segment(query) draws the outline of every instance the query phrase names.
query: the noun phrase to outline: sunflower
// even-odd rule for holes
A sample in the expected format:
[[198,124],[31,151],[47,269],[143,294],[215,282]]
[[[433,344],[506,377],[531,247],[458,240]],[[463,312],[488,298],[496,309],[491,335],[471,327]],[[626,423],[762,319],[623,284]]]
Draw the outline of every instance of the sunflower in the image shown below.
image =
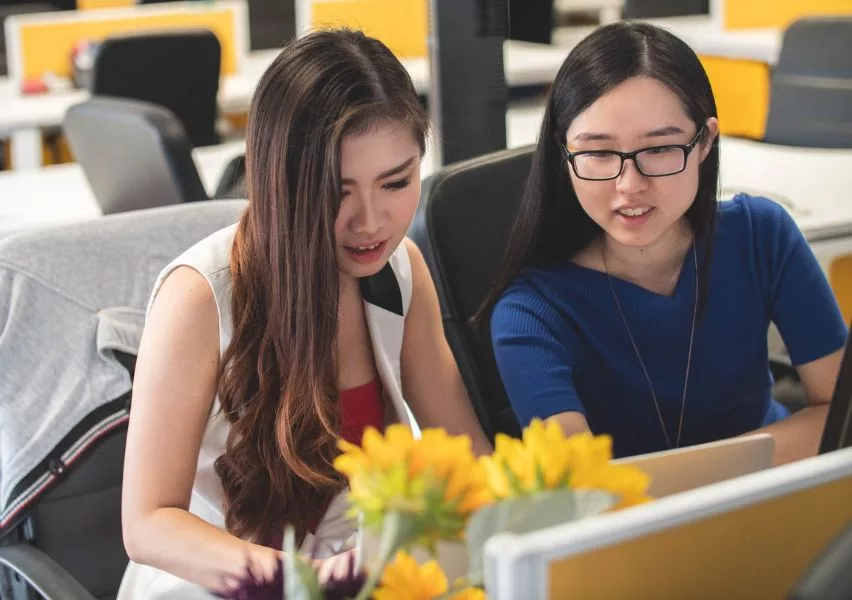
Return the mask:
[[373,600],[431,600],[442,597],[448,597],[454,600],[486,600],[485,592],[476,588],[462,588],[447,595],[449,588],[446,576],[438,564],[434,560],[421,565],[411,555],[401,551],[396,556],[394,561],[387,565],[383,573],[380,585],[373,593]]
[[495,498],[500,499],[534,495],[542,491],[563,488],[582,490],[597,490],[611,493],[619,499],[616,508],[642,503],[650,499],[646,494],[650,482],[649,477],[634,466],[612,464],[612,442],[609,436],[584,433],[566,437],[561,427],[554,420],[546,423],[536,418],[524,431],[522,440],[518,440],[502,434],[497,434],[494,455],[479,459],[489,488]]
[[458,539],[462,536],[467,519],[473,512],[492,500],[484,473],[472,453],[470,439],[466,436],[451,436],[440,429],[425,429],[420,439],[415,439],[408,427],[397,424],[388,427],[384,435],[372,428],[366,429],[361,448],[345,441],[338,442],[342,453],[335,461],[334,467],[348,477],[353,514],[361,514],[366,528],[379,529],[388,514],[397,513],[406,516],[416,532],[420,543],[431,548],[438,539]]

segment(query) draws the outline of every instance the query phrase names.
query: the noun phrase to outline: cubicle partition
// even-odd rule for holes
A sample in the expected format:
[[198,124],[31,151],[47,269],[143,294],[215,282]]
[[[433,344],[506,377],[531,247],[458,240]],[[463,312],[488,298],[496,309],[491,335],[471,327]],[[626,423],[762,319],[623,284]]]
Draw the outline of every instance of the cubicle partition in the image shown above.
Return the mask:
[[832,538],[852,521],[852,448],[661,499],[638,507],[527,535],[504,535],[493,538],[486,547],[486,576],[488,596],[491,600],[573,598],[783,598]]
[[85,41],[99,41],[111,35],[152,30],[187,28],[206,28],[216,33],[222,47],[222,74],[236,73],[249,50],[247,6],[245,0],[220,0],[214,3],[191,1],[85,11],[70,11],[14,16],[5,20],[5,33],[9,77],[16,86],[28,80],[40,78],[49,73],[62,77],[70,77],[73,73],[71,54],[76,44]]
[[296,0],[296,23],[297,33],[301,33],[324,26],[344,26],[356,27],[381,40],[401,59],[425,58],[428,53],[429,18],[428,13],[429,0]]

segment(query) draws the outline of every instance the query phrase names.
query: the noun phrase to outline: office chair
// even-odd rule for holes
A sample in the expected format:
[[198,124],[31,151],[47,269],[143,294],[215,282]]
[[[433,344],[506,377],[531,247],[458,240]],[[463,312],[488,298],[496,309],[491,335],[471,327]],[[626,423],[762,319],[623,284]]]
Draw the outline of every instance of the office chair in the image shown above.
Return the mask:
[[241,154],[233,158],[225,167],[216,187],[214,194],[214,198],[229,199],[243,199],[247,197],[245,182],[246,168],[245,155]]
[[423,184],[421,201],[408,234],[421,250],[435,282],[440,302],[445,334],[459,367],[475,411],[486,434],[491,438],[498,432],[520,436],[520,428],[509,403],[494,359],[489,334],[476,332],[468,321],[476,312],[495,278],[502,261],[510,231],[515,219],[531,164],[533,147],[517,149],[498,152],[448,166],[429,177]]
[[828,545],[808,567],[795,584],[788,595],[788,600],[847,600],[852,597],[852,533],[852,525],[849,525],[835,536]]
[[795,22],[784,33],[780,58],[772,78],[769,109],[764,138],[765,142],[795,146],[833,148],[852,148],[852,17],[807,17]]
[[81,166],[100,206],[105,214],[208,199],[192,156],[191,144],[181,124],[171,112],[159,106],[134,100],[109,98],[94,98],[69,108],[63,122],[63,128],[74,156]]
[[[46,598],[55,600],[114,599],[127,563],[121,532],[120,509],[123,457],[133,371],[148,300],[157,275],[172,259],[208,235],[237,221],[246,205],[244,201],[212,201],[125,213],[82,223],[19,234],[0,240],[0,359],[3,369],[3,394],[0,398],[0,438],[4,439],[4,453],[0,458],[4,486],[12,479],[12,497],[0,499],[0,565],[28,581]],[[32,454],[31,437],[38,437],[51,449],[41,456]],[[30,399],[49,408],[34,414],[20,400]],[[20,589],[10,592],[0,587],[1,598],[27,598]],[[22,351],[20,339],[39,352]],[[49,398],[42,398],[41,390],[51,390]]]
[[217,144],[220,140],[216,131],[217,103],[221,64],[221,46],[215,34],[207,30],[182,30],[154,33],[135,33],[107,38],[97,49],[92,74],[91,94],[98,96],[109,96],[141,100],[165,107],[177,116],[195,147]]

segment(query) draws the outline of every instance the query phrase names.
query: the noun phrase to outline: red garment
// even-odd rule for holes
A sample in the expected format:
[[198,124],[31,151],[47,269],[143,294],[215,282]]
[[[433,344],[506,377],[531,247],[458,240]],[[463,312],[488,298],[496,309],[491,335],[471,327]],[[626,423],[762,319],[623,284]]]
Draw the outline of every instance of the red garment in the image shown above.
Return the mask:
[[378,378],[368,383],[354,388],[339,391],[339,401],[341,420],[341,437],[352,444],[360,445],[365,428],[371,426],[382,432],[384,427],[384,403],[381,383]]
[[[380,379],[377,378],[366,384],[344,390],[340,390],[338,398],[340,411],[341,431],[341,437],[351,443],[360,446],[364,432],[368,426],[372,426],[380,431],[384,431],[384,403],[381,383]],[[326,511],[324,509],[309,528],[310,533],[314,533]]]

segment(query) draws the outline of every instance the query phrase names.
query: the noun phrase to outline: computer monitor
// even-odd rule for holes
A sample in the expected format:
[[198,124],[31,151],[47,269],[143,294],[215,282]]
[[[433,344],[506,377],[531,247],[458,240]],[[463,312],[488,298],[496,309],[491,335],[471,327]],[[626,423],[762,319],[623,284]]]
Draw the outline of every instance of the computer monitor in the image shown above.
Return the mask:
[[852,446],[852,334],[847,340],[831,404],[827,418],[819,450],[821,454]]

